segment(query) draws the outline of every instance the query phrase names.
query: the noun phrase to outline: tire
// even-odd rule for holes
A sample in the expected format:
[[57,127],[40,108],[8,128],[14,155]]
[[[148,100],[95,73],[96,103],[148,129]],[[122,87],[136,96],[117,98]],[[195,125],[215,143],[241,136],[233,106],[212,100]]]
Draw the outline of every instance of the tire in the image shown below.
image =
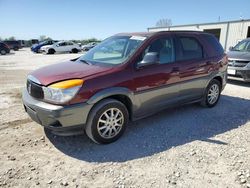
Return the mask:
[[20,49],[18,47],[14,47],[13,49],[14,51],[18,51]]
[[55,50],[53,49],[49,49],[48,52],[48,54],[54,54],[55,52]]
[[3,49],[0,51],[1,55],[6,55],[7,54],[6,50]]
[[78,53],[78,49],[74,48],[74,50],[73,48],[71,52],[74,53]]
[[221,92],[221,84],[218,80],[214,79],[208,84],[208,85],[206,89],[206,91],[203,97],[203,100],[201,101],[201,105],[205,107],[209,107],[210,108],[215,106],[218,102],[220,98]]
[[[88,137],[94,141],[95,143],[102,144],[106,144],[111,143],[115,141],[121,137],[125,130],[128,122],[129,120],[129,116],[128,111],[125,105],[122,103],[116,100],[112,99],[104,99],[95,105],[91,111],[88,120],[87,124],[85,128],[85,131]],[[113,119],[112,116],[112,109],[113,111]]]

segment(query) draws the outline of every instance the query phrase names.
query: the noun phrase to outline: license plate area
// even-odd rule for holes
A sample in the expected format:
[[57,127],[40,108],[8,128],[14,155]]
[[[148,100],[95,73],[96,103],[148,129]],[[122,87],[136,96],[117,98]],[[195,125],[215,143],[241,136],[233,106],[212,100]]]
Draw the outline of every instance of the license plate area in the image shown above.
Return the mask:
[[230,69],[228,69],[227,72],[229,75],[235,75],[236,74],[236,70]]

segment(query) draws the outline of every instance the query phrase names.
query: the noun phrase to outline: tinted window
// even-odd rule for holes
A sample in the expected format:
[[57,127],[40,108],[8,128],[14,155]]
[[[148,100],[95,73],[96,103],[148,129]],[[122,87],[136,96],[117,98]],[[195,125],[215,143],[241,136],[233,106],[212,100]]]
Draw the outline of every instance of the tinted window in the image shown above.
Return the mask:
[[71,42],[67,42],[67,45],[73,45],[73,43]]
[[202,47],[196,39],[191,37],[181,37],[179,38],[181,51],[179,54],[177,58],[177,60],[186,60],[197,59],[201,59],[203,56],[203,52]]
[[66,46],[66,42],[62,42],[62,43],[57,44],[60,46]]
[[207,34],[205,35],[204,36],[206,41],[212,46],[213,50],[214,51],[212,55],[214,56],[221,55],[224,53],[224,49],[223,48],[216,37],[212,35]]
[[159,39],[153,42],[149,45],[147,49],[146,49],[144,54],[148,53],[149,52],[157,52],[159,57],[160,64],[162,64],[174,62],[174,49],[173,40],[170,38],[162,38],[164,39]]

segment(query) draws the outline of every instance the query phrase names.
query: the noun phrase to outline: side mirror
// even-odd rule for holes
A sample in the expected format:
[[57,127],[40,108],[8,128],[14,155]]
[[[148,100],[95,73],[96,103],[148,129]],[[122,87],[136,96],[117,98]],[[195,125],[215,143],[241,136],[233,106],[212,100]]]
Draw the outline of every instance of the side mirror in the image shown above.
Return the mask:
[[159,60],[158,53],[156,52],[149,52],[146,54],[145,55],[142,61],[137,64],[137,67],[140,68],[146,66],[155,64],[159,64]]
[[233,50],[233,46],[230,46],[229,49],[229,51],[232,51]]

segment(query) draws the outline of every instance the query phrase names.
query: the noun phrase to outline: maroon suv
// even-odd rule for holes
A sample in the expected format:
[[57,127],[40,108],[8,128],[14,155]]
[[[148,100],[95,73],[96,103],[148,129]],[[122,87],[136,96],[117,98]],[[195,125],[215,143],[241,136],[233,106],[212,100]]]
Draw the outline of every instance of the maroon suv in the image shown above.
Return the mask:
[[107,39],[79,58],[69,61],[49,66],[36,70],[28,75],[27,86],[23,93],[23,101],[25,109],[32,119],[57,134],[66,135],[79,133],[85,130],[86,134],[94,141],[98,143],[109,143],[118,139],[123,133],[129,120],[136,120],[154,113],[164,108],[182,104],[200,102],[203,106],[212,107],[216,105],[220,97],[221,92],[225,86],[227,78],[227,58],[222,47],[213,35],[201,32],[180,31],[178,32],[134,33],[118,34]]

